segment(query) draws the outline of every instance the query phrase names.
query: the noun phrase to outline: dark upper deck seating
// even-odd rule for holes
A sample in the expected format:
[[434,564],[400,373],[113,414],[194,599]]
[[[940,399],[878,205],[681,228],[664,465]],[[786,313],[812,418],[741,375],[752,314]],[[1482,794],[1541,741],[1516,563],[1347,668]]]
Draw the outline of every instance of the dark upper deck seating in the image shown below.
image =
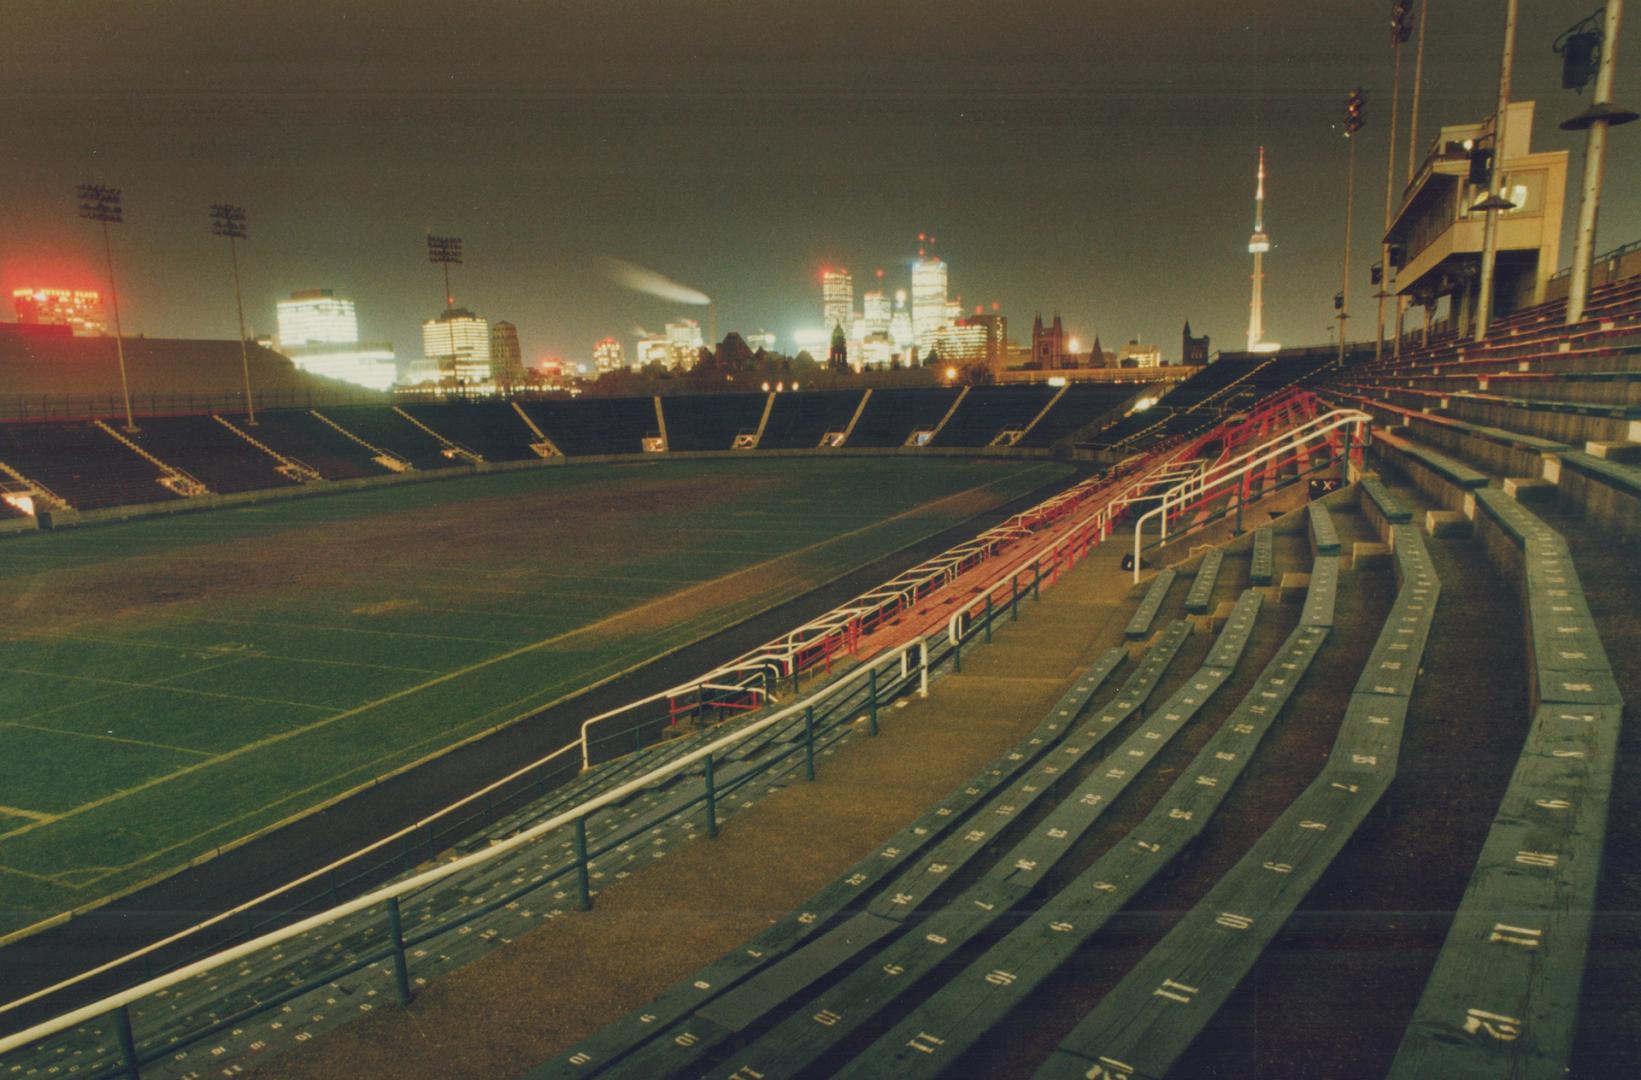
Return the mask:
[[817,447],[828,432],[845,430],[864,396],[864,390],[806,391],[777,393],[758,449],[811,449]]
[[947,412],[961,391],[951,388],[922,388],[918,389],[880,389],[873,392],[848,442],[851,447],[896,447],[904,445],[916,429],[936,427]]
[[991,445],[1005,430],[1023,431],[1052,400],[1058,388],[1044,386],[1002,387],[973,387],[951,418],[932,442],[934,446],[979,447]]
[[660,434],[652,398],[647,397],[590,397],[578,399],[552,399],[528,402],[523,405],[534,421],[566,456],[576,456],[638,453],[643,451],[643,438]]
[[675,451],[719,451],[732,449],[737,434],[756,432],[769,396],[763,393],[715,394],[672,395],[662,398],[668,449]]
[[[387,474],[389,470],[374,461],[370,450],[346,436],[305,409],[281,409],[258,413],[258,426],[245,429],[277,452],[316,470],[327,480],[340,480]],[[244,423],[244,417],[229,417],[237,426]]]
[[319,412],[365,442],[405,460],[418,469],[434,469],[456,464],[445,452],[445,445],[388,406],[354,406],[322,407]]
[[488,461],[524,460],[537,457],[529,445],[536,441],[534,434],[509,402],[501,401],[406,405],[405,410],[440,435],[477,453]]
[[162,501],[178,498],[175,493],[160,485],[161,470],[94,426],[86,423],[16,423],[0,425],[0,459],[27,477],[43,485],[78,509],[88,510],[126,504]]
[[234,433],[210,416],[146,417],[139,422],[140,430],[128,436],[137,444],[162,461],[195,477],[213,493],[224,494],[289,486],[299,482],[277,471],[280,462]]

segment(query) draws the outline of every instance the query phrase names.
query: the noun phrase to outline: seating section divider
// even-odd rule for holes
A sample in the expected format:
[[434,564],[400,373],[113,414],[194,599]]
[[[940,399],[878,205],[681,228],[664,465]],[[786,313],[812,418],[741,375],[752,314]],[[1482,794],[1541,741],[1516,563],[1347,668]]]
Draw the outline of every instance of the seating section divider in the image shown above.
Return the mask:
[[1184,602],[1184,608],[1187,613],[1198,614],[1206,613],[1211,602],[1215,584],[1224,559],[1224,548],[1216,547],[1205,554],[1199,565],[1191,586]]
[[[1183,918],[1068,1035],[1036,1075],[1040,1077],[1106,1076],[1152,1080],[1164,1078],[1255,964],[1264,949],[1387,790],[1394,776],[1409,697],[1397,688],[1380,686],[1370,664],[1363,683],[1373,677],[1373,689],[1353,692],[1330,757],[1318,776],[1249,850]],[[1424,648],[1440,588],[1421,534],[1408,524],[1390,528],[1400,588],[1373,655],[1395,654],[1411,677]]]
[[1529,659],[1533,667],[1533,722],[1472,877],[1392,1065],[1390,1076],[1398,1080],[1438,1076],[1462,1080],[1507,1076],[1565,1076],[1570,1070],[1581,988],[1602,861],[1623,706],[1565,540],[1530,511],[1494,488],[1476,493],[1479,511],[1520,552]]
[[1141,640],[1148,636],[1152,624],[1177,576],[1177,571],[1169,567],[1158,573],[1152,581],[1136,611],[1125,628],[1125,637],[1130,640]]

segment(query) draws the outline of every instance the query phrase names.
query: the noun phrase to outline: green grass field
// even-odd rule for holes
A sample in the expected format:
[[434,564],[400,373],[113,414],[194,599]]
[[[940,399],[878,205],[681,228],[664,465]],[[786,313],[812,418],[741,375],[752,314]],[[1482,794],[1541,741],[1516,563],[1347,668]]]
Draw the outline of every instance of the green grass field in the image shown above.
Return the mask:
[[532,470],[32,536],[0,544],[0,936],[125,890],[399,768],[752,614],[1061,475],[1062,465],[943,459],[802,459],[628,464]]

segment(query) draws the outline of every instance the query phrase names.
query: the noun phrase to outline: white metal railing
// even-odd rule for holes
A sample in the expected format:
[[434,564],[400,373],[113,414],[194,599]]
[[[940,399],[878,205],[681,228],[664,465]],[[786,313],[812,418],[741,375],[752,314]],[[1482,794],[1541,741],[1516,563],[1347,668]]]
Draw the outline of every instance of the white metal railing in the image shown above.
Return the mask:
[[1160,536],[1165,540],[1167,536],[1168,511],[1182,506],[1190,499],[1206,493],[1211,485],[1222,484],[1238,479],[1340,428],[1355,425],[1359,431],[1371,422],[1371,415],[1356,409],[1340,409],[1319,416],[1246,452],[1187,479],[1164,493],[1156,506],[1143,513],[1135,522],[1133,572],[1136,584],[1141,577],[1141,548],[1144,525],[1148,519],[1160,516]]
[[1178,462],[1173,454],[1167,454],[1159,461],[1107,497],[1096,510],[1071,527],[1065,536],[1046,549],[1033,553],[1032,558],[1016,564],[1012,570],[953,612],[947,623],[948,640],[955,642],[960,638],[965,620],[972,620],[975,612],[991,601],[994,605],[996,594],[1016,580],[1018,573],[1046,554],[1058,559],[1062,552],[1071,548],[1081,539],[1091,546],[1102,542],[1108,537],[1117,517],[1133,504],[1157,498],[1152,492],[1155,487],[1172,479],[1200,472],[1207,464],[1198,458]]
[[[927,696],[928,656],[926,638],[918,637],[872,663],[865,664],[829,684],[807,699],[802,699],[631,780],[489,846],[403,880],[385,885],[361,896],[67,1012],[0,1039],[0,1054],[5,1054],[91,1020],[210,971],[344,917],[428,887],[464,871],[491,862],[551,832],[606,807],[797,715],[814,704],[851,689],[890,659],[899,664],[903,675],[909,675],[914,654],[921,671],[918,694]],[[0,1006],[0,1015],[149,953],[162,942]],[[222,914],[170,937],[168,943],[228,916]],[[566,752],[575,745],[570,743],[554,754]]]

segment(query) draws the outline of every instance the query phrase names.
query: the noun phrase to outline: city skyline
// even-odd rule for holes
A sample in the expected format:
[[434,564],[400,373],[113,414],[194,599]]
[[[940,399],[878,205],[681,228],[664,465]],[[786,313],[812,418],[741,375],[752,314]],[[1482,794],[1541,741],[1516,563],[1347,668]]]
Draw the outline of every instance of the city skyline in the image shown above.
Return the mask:
[[[585,363],[598,339],[691,316],[689,309],[623,291],[590,268],[600,255],[634,260],[713,296],[719,333],[772,327],[788,351],[795,328],[815,324],[814,279],[820,266],[909,268],[918,231],[939,235],[939,257],[960,268],[966,305],[996,302],[1020,324],[1036,310],[1058,310],[1083,340],[1174,342],[1184,320],[1225,348],[1247,336],[1248,176],[1264,144],[1272,246],[1265,263],[1265,336],[1297,345],[1326,341],[1338,275],[1345,148],[1335,126],[1350,85],[1369,93],[1358,192],[1382,191],[1390,74],[1388,4],[1322,15],[1297,1],[1096,13],[1057,3],[1012,7],[983,53],[964,33],[965,4],[932,21],[845,3],[843,22],[882,30],[857,51],[813,14],[730,34],[751,8],[620,4],[544,18],[500,13],[456,29],[461,55],[494,54],[481,71],[440,60],[423,72],[421,54],[385,30],[416,22],[414,12],[369,8],[301,50],[302,5],[229,14],[207,5],[183,6],[196,34],[174,35],[174,21],[127,10],[68,42],[45,5],[19,4],[11,29],[24,48],[0,82],[14,125],[14,166],[0,185],[0,285],[106,289],[97,236],[73,215],[72,185],[93,180],[125,189],[125,222],[112,230],[128,334],[233,337],[233,300],[205,209],[224,197],[248,208],[251,234],[240,250],[248,315],[257,332],[272,332],[276,300],[319,281],[358,301],[364,337],[414,351],[436,281],[421,248],[429,230],[465,237],[466,261],[454,283],[455,304],[516,322],[530,362],[553,353]],[[1503,12],[1438,2],[1431,8],[1420,143],[1444,124],[1476,121],[1492,111]],[[1534,143],[1582,155],[1582,138],[1555,128],[1590,100],[1561,89],[1550,40],[1587,11],[1558,1],[1522,12],[1513,96],[1539,102]],[[1598,251],[1641,236],[1641,194],[1613,184],[1601,209]],[[572,57],[628,14],[631,54],[596,68]],[[1045,72],[1024,63],[1035,43],[1083,37],[1088,45]],[[1612,139],[1608,174],[1623,175],[1641,160],[1641,141],[1622,131]],[[448,164],[433,151],[432,131],[490,137]],[[1364,296],[1375,245],[1363,242],[1352,260],[1354,294]],[[1357,199],[1356,235],[1375,237],[1381,212],[1369,197]],[[906,66],[894,43],[916,26],[921,64]],[[1401,127],[1406,132],[1409,73],[1404,64]]]

